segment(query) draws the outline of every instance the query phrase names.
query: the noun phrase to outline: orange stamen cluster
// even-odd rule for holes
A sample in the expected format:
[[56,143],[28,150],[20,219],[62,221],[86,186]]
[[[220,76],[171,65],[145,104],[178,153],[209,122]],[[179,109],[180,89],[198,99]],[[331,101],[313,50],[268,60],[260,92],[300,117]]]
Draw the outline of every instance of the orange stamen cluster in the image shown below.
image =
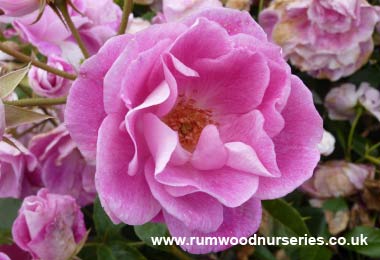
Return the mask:
[[180,142],[184,148],[191,152],[195,149],[199,139],[202,131],[207,125],[216,123],[212,119],[212,111],[207,109],[200,109],[195,106],[195,100],[191,99],[187,100],[181,99],[176,105],[170,112],[170,113],[163,118],[163,120],[169,127],[178,132]]

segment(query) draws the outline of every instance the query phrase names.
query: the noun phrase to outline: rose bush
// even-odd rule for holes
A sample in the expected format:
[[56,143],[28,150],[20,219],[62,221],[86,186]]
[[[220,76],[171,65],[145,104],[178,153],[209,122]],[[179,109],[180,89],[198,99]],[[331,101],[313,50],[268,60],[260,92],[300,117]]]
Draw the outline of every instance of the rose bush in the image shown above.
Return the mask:
[[[134,35],[124,35],[110,39],[96,55],[84,62],[69,94],[65,115],[66,125],[73,139],[86,157],[97,161],[96,185],[103,207],[115,223],[124,222],[131,225],[139,225],[153,220],[165,222],[172,236],[229,236],[244,237],[253,234],[259,226],[261,215],[260,200],[278,198],[294,190],[311,176],[320,156],[317,147],[323,134],[322,121],[313,104],[311,93],[296,76],[292,75],[289,67],[283,59],[280,49],[267,41],[267,36],[247,13],[225,9],[210,9],[189,17],[180,22],[155,25]],[[222,250],[229,246],[205,246],[201,247],[185,245],[184,249],[193,253],[203,253]]]

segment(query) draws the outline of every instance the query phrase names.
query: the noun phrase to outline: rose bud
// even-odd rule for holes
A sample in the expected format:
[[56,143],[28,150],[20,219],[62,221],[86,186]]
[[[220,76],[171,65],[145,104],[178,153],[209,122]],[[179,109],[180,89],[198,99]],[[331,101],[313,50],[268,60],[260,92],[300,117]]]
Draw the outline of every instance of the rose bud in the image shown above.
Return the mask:
[[80,244],[86,235],[86,230],[83,215],[74,198],[67,195],[59,195],[48,193],[48,189],[41,189],[36,196],[30,196],[24,199],[17,218],[14,222],[12,229],[12,233],[14,241],[20,248],[30,253],[34,259],[45,260],[64,260],[71,259],[76,253]]
[[352,120],[355,116],[356,112],[355,111],[355,107],[358,102],[358,94],[355,85],[349,83],[345,83],[338,87],[331,89],[325,98],[325,105],[328,111],[329,117],[334,120]]
[[[51,73],[36,67],[32,67],[29,72],[28,77],[30,86],[37,94],[41,96],[53,98],[59,97],[66,96],[72,83],[69,79],[64,78]],[[67,63],[66,61],[61,58],[57,56],[49,56],[47,65],[69,73],[76,74],[71,64]]]
[[318,148],[321,154],[325,156],[328,156],[333,153],[333,152],[335,148],[335,139],[333,135],[329,132],[325,130],[324,131],[321,144],[318,144]]
[[363,82],[359,87],[358,92],[359,103],[371,114],[375,117],[380,121],[380,91],[373,87],[368,83],[367,82]]
[[364,186],[364,181],[368,178],[373,178],[375,170],[373,166],[361,164],[355,164],[342,161],[331,161],[319,165],[314,174],[313,177],[304,183],[301,188],[313,197],[321,199],[327,199],[335,197],[346,197],[355,194],[358,190],[362,190]]

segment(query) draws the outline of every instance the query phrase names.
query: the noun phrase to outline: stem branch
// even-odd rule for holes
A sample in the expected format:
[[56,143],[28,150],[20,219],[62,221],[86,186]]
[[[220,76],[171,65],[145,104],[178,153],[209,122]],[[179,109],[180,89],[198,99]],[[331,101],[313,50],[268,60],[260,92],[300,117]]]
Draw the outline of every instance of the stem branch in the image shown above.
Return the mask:
[[133,6],[133,1],[131,0],[124,0],[123,11],[122,19],[121,22],[118,33],[119,35],[124,34],[127,28],[129,17],[130,13],[131,14]]
[[85,45],[81,38],[79,33],[72,20],[70,15],[69,14],[66,2],[62,2],[64,3],[59,4],[59,10],[60,10],[65,21],[77,43],[83,54],[86,59],[90,56],[88,50],[87,50]]
[[71,74],[61,70],[57,69],[35,59],[28,56],[9,47],[5,44],[1,42],[0,43],[0,51],[2,51],[7,54],[14,57],[21,62],[30,63],[35,66],[51,73],[62,77],[70,80],[74,80],[76,79],[76,75]]
[[4,104],[10,105],[23,107],[32,106],[49,106],[65,104],[67,99],[66,97],[61,97],[63,98],[30,98],[13,101],[3,101]]
[[356,129],[356,127],[363,112],[363,108],[360,106],[357,110],[356,116],[353,122],[349,133],[347,145],[347,157],[350,161],[351,157],[351,153],[353,141],[353,137]]

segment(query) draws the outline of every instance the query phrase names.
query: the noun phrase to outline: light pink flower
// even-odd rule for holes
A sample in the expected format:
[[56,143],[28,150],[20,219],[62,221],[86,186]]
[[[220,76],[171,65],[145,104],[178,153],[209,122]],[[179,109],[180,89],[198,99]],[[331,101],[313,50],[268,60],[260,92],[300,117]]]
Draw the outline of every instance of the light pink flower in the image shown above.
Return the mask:
[[40,166],[40,172],[43,186],[49,189],[49,191],[58,194],[65,194],[70,195],[77,199],[78,203],[83,206],[93,202],[96,194],[94,181],[95,173],[95,166],[88,164],[80,153],[75,144],[72,140],[63,124],[47,133],[36,135],[31,139],[29,147],[30,151],[35,155],[39,162]]
[[[30,70],[28,74],[29,83],[31,87],[35,93],[41,96],[53,98],[65,96],[67,95],[72,83],[70,80],[63,78],[51,73],[33,66]],[[76,74],[73,66],[61,58],[54,55],[48,57],[47,65],[69,73]]]
[[343,161],[329,161],[329,162],[319,165],[314,174],[313,177],[302,185],[302,189],[315,198],[326,199],[335,197],[348,196],[355,194],[359,190],[363,190],[364,182],[367,178],[373,178],[376,169],[372,165],[356,164],[350,163]]
[[26,15],[31,13],[35,11],[39,8],[40,2],[40,0],[0,0],[0,11],[2,11],[3,12],[5,16],[12,17],[18,17]]
[[[72,137],[85,155],[97,160],[96,184],[100,199],[107,213],[115,223],[124,222],[133,225],[143,224],[155,218],[165,222],[173,236],[249,236],[256,231],[260,223],[261,211],[260,200],[278,198],[292,191],[310,177],[320,157],[317,147],[323,134],[322,121],[313,104],[311,93],[296,76],[291,75],[290,68],[282,58],[280,48],[268,42],[265,34],[248,13],[224,8],[217,8],[203,11],[178,23],[167,23],[153,26],[136,34],[116,37],[108,41],[98,54],[88,60],[82,65],[79,78],[75,81],[70,91],[65,116],[66,123]],[[183,245],[184,249],[196,254],[222,250],[229,246],[224,245],[207,246]]]
[[367,82],[360,83],[359,89],[356,89],[356,86],[350,83],[345,83],[338,87],[331,89],[329,93],[326,96],[325,101],[325,105],[328,111],[330,118],[336,120],[353,120],[356,114],[356,110],[355,109],[357,105],[363,106],[369,113],[375,117],[380,121],[380,91],[373,87]]
[[162,0],[162,13],[159,13],[157,17],[154,20],[155,23],[160,23],[177,21],[185,17],[195,13],[201,10],[210,8],[221,7],[222,5],[219,0]]
[[[31,43],[37,47],[39,51],[48,56],[53,54],[65,58],[70,64],[79,64],[82,56],[78,47],[71,33],[54,12],[48,7],[38,22],[33,24],[34,17],[23,18],[15,20],[13,24],[20,31],[22,38],[26,41]],[[74,0],[72,1],[81,14],[70,8],[69,10],[71,17],[81,36],[87,48],[91,54],[96,53],[106,40],[115,35],[118,29],[120,22],[121,12],[120,7],[111,0]]]
[[12,233],[14,241],[20,248],[30,253],[34,259],[45,260],[66,260],[73,256],[79,244],[85,236],[86,230],[83,215],[79,207],[71,196],[63,195],[49,194],[47,189],[41,189],[36,196],[30,196],[24,199],[17,218],[14,222],[12,229]]
[[37,161],[34,155],[15,139],[8,137],[16,147],[3,141],[0,142],[0,198],[10,197],[15,198],[22,198],[35,192],[38,187],[40,187],[40,180],[37,170]]
[[283,49],[285,57],[288,58],[293,65],[317,78],[326,78],[334,81],[352,74],[368,61],[374,47],[372,36],[376,24],[379,20],[379,16],[376,9],[365,0],[292,0],[288,1],[278,0],[274,0],[269,7],[262,12],[259,17],[260,23],[273,41],[280,45]]

